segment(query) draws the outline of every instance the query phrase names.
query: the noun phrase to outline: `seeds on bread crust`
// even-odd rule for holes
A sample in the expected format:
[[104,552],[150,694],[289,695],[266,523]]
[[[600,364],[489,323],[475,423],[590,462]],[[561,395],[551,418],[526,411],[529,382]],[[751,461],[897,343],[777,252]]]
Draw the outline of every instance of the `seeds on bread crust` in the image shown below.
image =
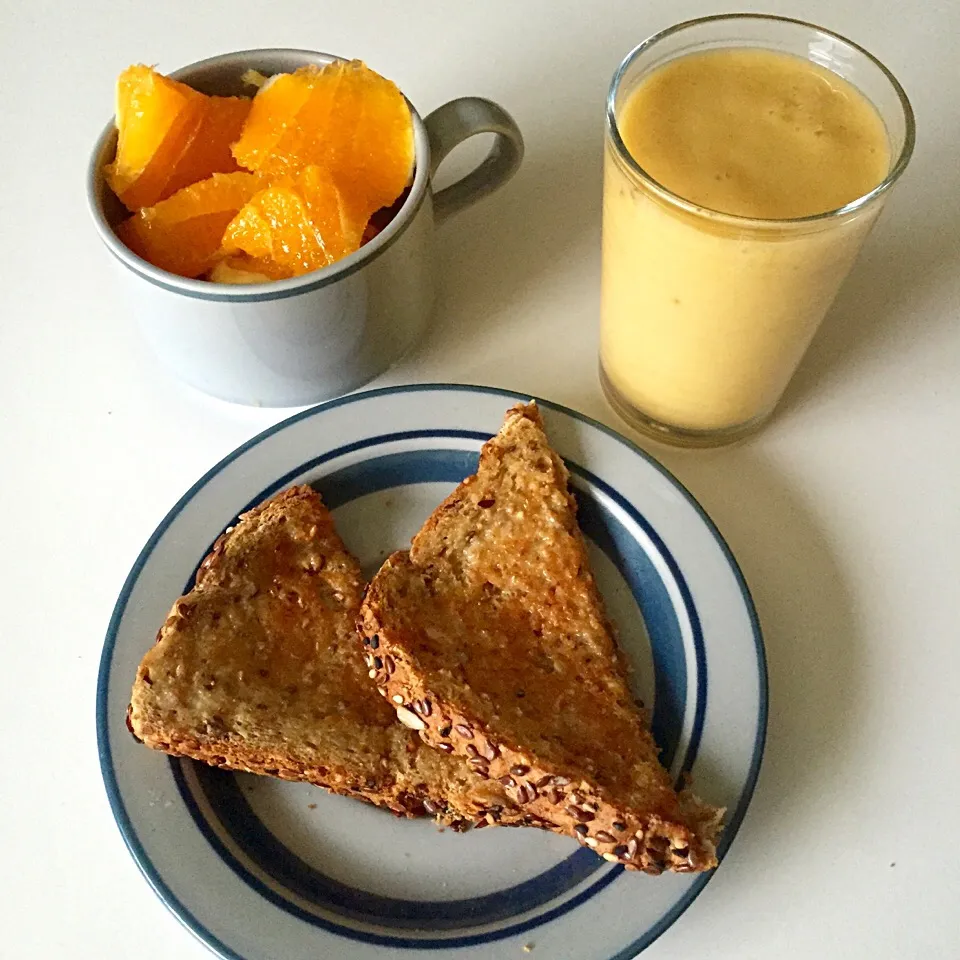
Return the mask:
[[[477,812],[469,821],[475,830],[498,824],[533,826],[572,835],[584,846],[595,851],[607,861],[619,863],[629,869],[657,875],[668,868],[678,872],[691,872],[700,868],[679,857],[685,848],[652,831],[648,848],[643,825],[606,813],[595,831],[591,830],[603,811],[603,803],[589,784],[578,780],[576,788],[570,790],[572,778],[531,767],[524,758],[480,730],[476,722],[441,703],[438,708],[435,695],[404,700],[410,689],[400,663],[381,689],[382,694],[394,704],[399,696],[398,717],[405,723],[411,718],[423,726],[415,727],[426,742],[447,755],[460,754],[479,777],[491,778],[509,791],[519,805],[508,819],[490,809]],[[625,834],[629,831],[637,833],[621,844],[614,834]],[[391,692],[403,688],[404,694]]]
[[397,706],[396,713],[398,719],[402,724],[410,729],[419,731],[424,730],[426,725],[423,720],[410,710],[404,706]]
[[596,818],[594,813],[581,807],[573,805],[569,805],[564,808],[566,813],[575,820],[582,823],[593,821]]
[[519,802],[525,805],[531,803],[537,796],[537,791],[530,783],[523,781],[519,781],[517,789],[517,794]]

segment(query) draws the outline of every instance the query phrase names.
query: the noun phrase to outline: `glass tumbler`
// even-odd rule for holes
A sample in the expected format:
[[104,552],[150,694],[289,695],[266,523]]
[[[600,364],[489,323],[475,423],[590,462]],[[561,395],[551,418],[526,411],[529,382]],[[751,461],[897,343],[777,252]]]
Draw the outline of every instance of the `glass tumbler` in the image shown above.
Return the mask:
[[[605,393],[617,412],[638,429],[660,440],[686,446],[716,445],[736,440],[755,430],[770,416],[851,267],[889,192],[908,164],[914,144],[914,120],[909,102],[899,83],[885,67],[861,47],[820,27],[794,20],[760,15],[730,15],[692,20],[670,28],[643,42],[626,57],[612,80],[606,111],[602,260],[600,376]],[[706,209],[674,193],[652,177],[629,153],[617,124],[624,104],[639,82],[667,62],[696,52],[728,48],[758,48],[799,56],[838,74],[860,91],[879,113],[888,136],[890,160],[887,176],[873,189],[839,208],[810,216],[781,220],[754,219]]]

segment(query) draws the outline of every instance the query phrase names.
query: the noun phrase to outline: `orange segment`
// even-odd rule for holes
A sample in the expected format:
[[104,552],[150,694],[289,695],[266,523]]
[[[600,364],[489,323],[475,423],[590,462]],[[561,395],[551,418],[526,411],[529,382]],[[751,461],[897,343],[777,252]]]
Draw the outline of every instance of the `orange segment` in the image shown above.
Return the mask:
[[225,227],[261,186],[254,174],[239,172],[230,174],[218,174],[180,190],[171,197],[141,211],[120,224],[117,230],[118,237],[135,253],[161,269],[186,277],[198,277],[211,268],[218,258],[218,254]]
[[356,203],[336,183],[323,168],[310,164],[297,176],[297,185],[306,202],[311,219],[324,238],[328,253],[336,260],[348,255],[359,248],[367,220],[365,212],[358,211]]
[[317,138],[334,130],[333,115],[338,95],[353,102],[356,92],[346,88],[341,90],[342,71],[338,63],[325,68],[310,65],[299,69],[289,77],[290,85],[296,84],[299,94],[296,99],[286,98],[281,130],[278,126],[276,137],[261,150],[257,158],[257,170],[270,180],[284,175],[295,176],[302,167],[310,163],[309,157],[317,152],[314,143]]
[[142,65],[135,65],[124,71],[119,78],[117,88],[116,121],[118,129],[118,146],[115,161],[106,167],[105,173],[110,186],[125,205],[133,211],[158,201],[172,169],[182,154],[184,144],[192,138],[200,124],[203,111],[203,95]]
[[238,169],[229,147],[240,134],[252,102],[245,98],[206,96],[145,66],[135,65],[123,72],[118,80],[116,116],[118,131],[117,158],[105,169],[107,179],[117,196],[132,211],[158,203],[183,187],[219,172],[230,172]]
[[413,122],[407,103],[396,85],[365,66],[361,61],[334,62],[324,68],[306,67],[276,79],[255,96],[254,106],[240,142],[235,145],[234,154],[241,164],[269,179],[295,175],[308,165],[324,167],[355,209],[368,217],[375,211],[394,202],[410,179],[414,162]]
[[231,146],[239,137],[252,106],[252,99],[236,97],[205,96],[203,113],[199,126],[172,171],[163,189],[161,199],[165,199],[184,187],[210,177],[213,173],[230,173],[240,169],[231,151]]
[[326,266],[358,249],[366,221],[355,214],[329,176],[319,167],[309,166],[295,179],[285,178],[258,192],[226,227],[223,239],[223,252],[229,255],[239,253],[274,264],[274,269],[295,276]]
[[240,137],[232,149],[233,155],[240,165],[250,170],[258,170],[292,123],[310,93],[312,82],[309,70],[300,70],[293,74],[279,74],[270,79],[257,93]]
[[[414,163],[413,122],[405,98],[394,84],[370,70],[362,62],[354,61],[343,66],[344,74],[332,119],[332,135],[316,138],[315,145],[319,148],[314,161],[327,167],[340,188],[357,204],[362,204],[371,215],[379,208],[392,204],[405,188],[412,175]],[[351,136],[337,136],[340,130],[353,132]]]

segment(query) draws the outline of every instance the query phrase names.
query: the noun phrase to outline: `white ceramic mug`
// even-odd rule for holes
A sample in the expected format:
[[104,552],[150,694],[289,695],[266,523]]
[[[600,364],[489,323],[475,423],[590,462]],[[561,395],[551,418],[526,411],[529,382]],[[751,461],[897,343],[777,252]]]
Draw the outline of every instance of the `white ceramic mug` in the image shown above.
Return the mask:
[[[511,117],[498,105],[482,98],[462,98],[448,102],[422,120],[412,104],[416,166],[410,193],[388,226],[356,252],[326,268],[288,280],[236,286],[182,278],[151,265],[130,251],[116,236],[113,227],[128,214],[106,184],[102,169],[116,154],[117,132],[111,122],[95,147],[88,174],[88,200],[99,235],[118,264],[133,313],[154,353],[181,379],[204,392],[233,402],[269,406],[306,405],[348,392],[383,372],[417,341],[428,323],[434,298],[433,241],[435,226],[505,183],[516,172],[523,155],[523,137]],[[208,59],[174,72],[171,76],[211,95],[247,94],[240,76],[250,68],[267,75],[294,70],[306,64],[324,65],[339,58],[321,53],[283,48],[236,52]],[[484,161],[464,178],[433,195],[430,182],[441,160],[457,145],[477,133],[494,133],[494,142]]]

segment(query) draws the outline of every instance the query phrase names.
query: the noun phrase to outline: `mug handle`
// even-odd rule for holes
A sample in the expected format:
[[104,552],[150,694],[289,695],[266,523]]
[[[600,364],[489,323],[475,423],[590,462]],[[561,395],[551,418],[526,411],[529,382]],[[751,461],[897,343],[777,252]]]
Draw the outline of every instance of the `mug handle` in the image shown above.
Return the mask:
[[434,220],[439,224],[497,189],[509,180],[519,168],[524,152],[523,136],[512,117],[499,105],[487,99],[475,97],[464,97],[447,102],[429,114],[424,120],[431,151],[430,175],[432,179],[441,163],[454,148],[472,136],[482,133],[492,133],[496,136],[490,150],[479,166],[459,180],[440,191],[434,196]]

